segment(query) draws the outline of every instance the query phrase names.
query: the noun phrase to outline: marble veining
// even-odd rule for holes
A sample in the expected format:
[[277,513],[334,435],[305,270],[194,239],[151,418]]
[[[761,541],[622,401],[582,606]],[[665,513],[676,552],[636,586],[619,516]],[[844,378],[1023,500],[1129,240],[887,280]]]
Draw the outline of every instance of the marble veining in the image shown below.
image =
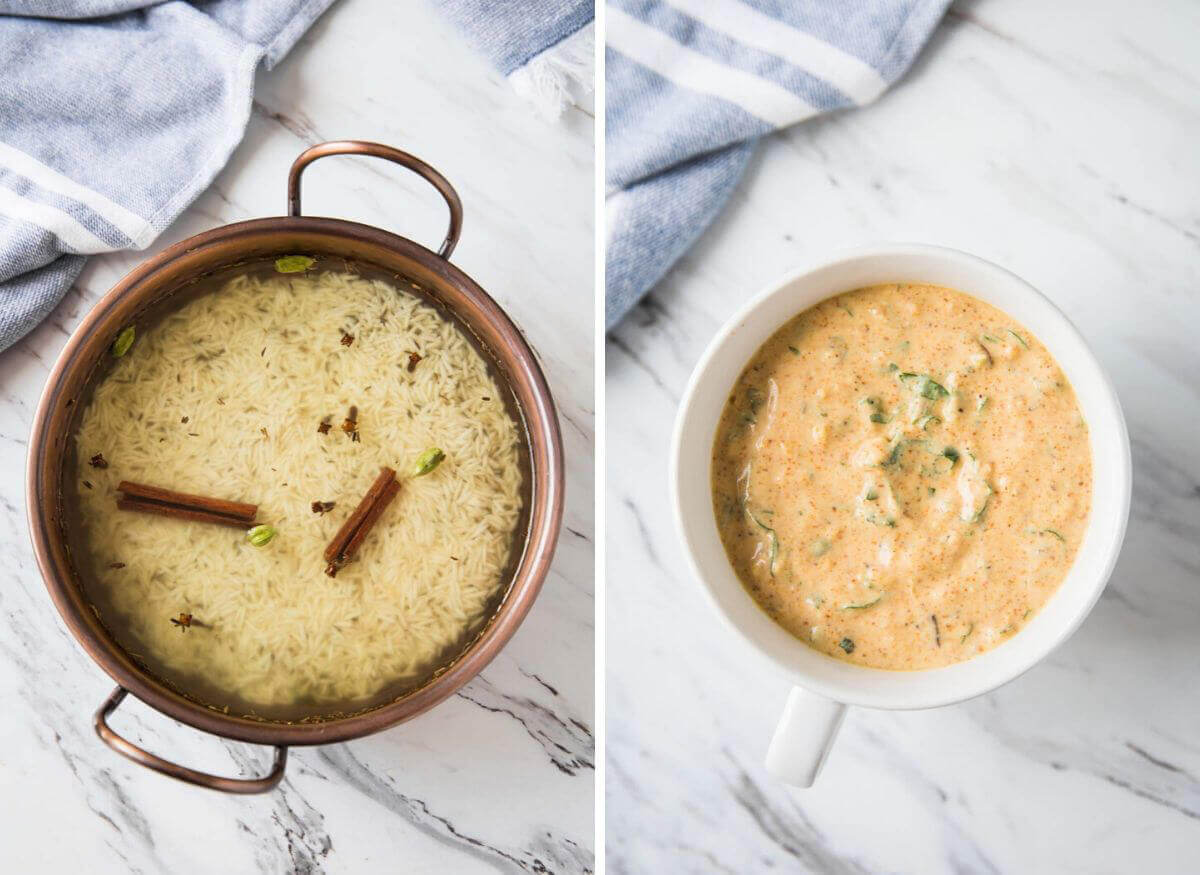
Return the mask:
[[[150,251],[217,225],[284,212],[286,171],[300,150],[323,139],[362,138],[396,145],[429,160],[455,184],[465,205],[464,233],[452,260],[488,290],[522,327],[541,358],[562,417],[568,471],[566,525],[544,592],[512,641],[475,681],[429,713],[381,734],[344,744],[291,750],[286,779],[272,794],[238,799],[179,784],[128,763],[102,745],[91,730],[91,715],[113,686],[66,631],[50,601],[32,559],[25,514],[24,465],[32,414],[49,368],[74,326],[111,285],[146,255],[119,253],[92,259],[64,301],[32,335],[0,356],[0,610],[0,868],[7,872],[304,872],[589,872],[594,869],[593,546],[592,118],[587,108],[569,110],[561,122],[543,121],[426,4],[391,4],[378,0],[339,0],[274,72],[259,75],[248,130],[226,170]],[[425,182],[385,163],[363,159],[326,159],[305,172],[304,212],[364,221],[433,245],[443,237],[446,208]],[[224,774],[258,774],[270,764],[270,750],[204,736],[127,699],[112,722],[134,741],[186,764]]]
[[[1200,840],[1200,454],[1200,346],[1200,173],[1194,155],[1200,131],[1200,10],[1181,0],[1131,8],[1116,2],[980,0],[955,4],[910,74],[876,104],[793,128],[765,142],[717,223],[607,342],[607,867],[610,872],[1025,873],[1194,873]],[[957,706],[921,712],[851,711],[818,787],[792,792],[767,776],[761,764],[788,685],[745,649],[711,612],[684,566],[669,511],[665,467],[675,412],[691,369],[714,333],[742,302],[781,275],[840,248],[889,239],[953,245],[1007,266],[1045,292],[1079,327],[1116,383],[1130,430],[1135,474],[1130,524],[1123,553],[1104,596],[1080,631],[1044,662],[1000,691]]]

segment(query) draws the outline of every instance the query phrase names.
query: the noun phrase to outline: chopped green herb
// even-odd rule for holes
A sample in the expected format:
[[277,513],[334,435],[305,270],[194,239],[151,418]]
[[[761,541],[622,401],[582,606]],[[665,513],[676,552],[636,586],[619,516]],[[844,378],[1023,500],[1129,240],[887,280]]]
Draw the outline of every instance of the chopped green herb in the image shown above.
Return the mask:
[[928,414],[917,419],[916,425],[923,430],[928,430],[929,425],[934,424],[939,424],[943,421],[937,415]]
[[898,439],[892,447],[888,457],[882,462],[882,466],[887,467],[895,465],[899,462],[905,448],[911,441],[904,439]]
[[798,356],[801,355],[800,351],[796,346],[789,345],[788,348],[792,353]]
[[959,453],[954,447],[947,446],[942,450],[942,455],[951,461],[952,468],[955,462],[956,463],[960,457]]
[[839,646],[846,654],[850,654],[855,650],[855,645],[852,639],[845,637],[839,642]]
[[976,625],[972,622],[969,626],[967,630],[960,638],[960,644],[963,644],[972,633]]
[[1011,329],[1006,329],[1008,333],[1014,337],[1018,341],[1022,347],[1028,349],[1029,347],[1027,343],[1021,336]]
[[1044,529],[1041,534],[1047,534],[1051,535],[1061,541],[1065,543],[1065,537],[1059,532],[1053,529]]
[[872,600],[859,603],[847,603],[840,606],[840,610],[860,610],[869,608],[879,603],[883,597],[881,593]]
[[891,421],[891,417],[886,415],[882,412],[880,400],[874,397],[866,397],[861,403],[867,406],[871,411],[868,417],[869,421],[879,424],[885,424]]
[[931,619],[933,627],[936,647],[940,647],[941,643],[940,633],[940,629],[936,615],[931,615]]
[[853,317],[854,315],[853,311],[844,303],[839,299],[836,303],[835,301],[837,307],[845,311],[849,316]]
[[307,270],[315,264],[315,259],[307,256],[299,255],[291,255],[276,259],[275,264],[276,271],[280,273],[294,273],[303,272]]
[[111,352],[113,356],[119,358],[124,356],[129,350],[133,344],[135,339],[135,327],[131,325],[125,327],[118,335],[111,347]]
[[[779,554],[779,542],[777,534],[774,529],[764,523],[751,511],[747,508],[746,513],[757,526],[768,533],[768,552],[769,568],[771,576],[775,575],[776,562]],[[760,513],[767,514],[773,514],[773,511],[760,511]]]
[[986,396],[980,396],[977,402],[976,412],[979,413],[983,411],[989,402],[989,398]]
[[930,400],[937,400],[950,396],[949,390],[928,376],[909,372],[904,372],[897,375],[900,380],[920,395]]
[[990,500],[995,491],[990,483],[984,483],[988,491],[983,503],[979,511],[975,515],[971,522],[978,522],[982,521],[990,503]]
[[832,546],[831,542],[828,539],[820,538],[812,542],[809,549],[811,554],[814,558],[818,558],[828,553]]

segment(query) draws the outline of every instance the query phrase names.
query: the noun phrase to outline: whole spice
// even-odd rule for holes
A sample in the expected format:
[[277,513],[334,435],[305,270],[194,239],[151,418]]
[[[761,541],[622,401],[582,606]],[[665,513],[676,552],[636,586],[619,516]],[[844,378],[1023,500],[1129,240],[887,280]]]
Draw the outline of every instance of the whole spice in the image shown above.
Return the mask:
[[177,492],[159,487],[122,480],[116,488],[125,495],[117,501],[118,509],[150,513],[197,521],[217,523],[242,528],[253,522],[257,511],[256,505]]
[[189,613],[181,612],[177,618],[174,617],[170,618],[170,622],[184,632],[193,624],[193,616]]
[[445,459],[445,453],[439,448],[433,447],[425,451],[419,456],[414,465],[412,472],[412,476],[422,476],[431,472]]
[[118,358],[124,356],[129,350],[133,344],[135,339],[135,329],[132,325],[124,328],[118,335],[111,347],[111,352],[113,356]]
[[292,255],[279,258],[275,261],[275,268],[278,273],[294,273],[303,272],[307,270],[315,264],[315,259],[307,256],[299,255]]
[[415,370],[416,367],[422,359],[422,356],[415,352],[410,352],[408,358],[407,371],[411,373]]
[[277,533],[276,529],[269,525],[261,524],[250,528],[247,532],[247,539],[252,546],[260,547],[264,546],[274,539]]
[[354,341],[354,336],[349,334],[350,333],[343,332],[340,341],[341,345],[348,347],[351,346]]
[[335,502],[329,501],[313,501],[311,505],[312,512],[318,514],[323,514],[331,510],[335,507]]
[[109,569],[120,569],[126,567],[126,563],[116,561],[109,563]]
[[326,574],[332,577],[348,562],[366,537],[370,530],[399,490],[399,484],[395,478],[395,469],[383,467],[363,498],[326,547],[323,555],[327,563]]
[[104,469],[108,468],[109,464],[105,459],[101,453],[97,453],[90,458],[89,463],[92,467],[99,469]]
[[347,417],[344,420],[341,427],[342,431],[350,436],[351,440],[355,442],[359,441],[358,424],[357,420],[358,410],[356,406],[352,405],[349,409]]
[[331,428],[331,417],[326,416],[320,423],[317,430],[319,434],[327,434]]

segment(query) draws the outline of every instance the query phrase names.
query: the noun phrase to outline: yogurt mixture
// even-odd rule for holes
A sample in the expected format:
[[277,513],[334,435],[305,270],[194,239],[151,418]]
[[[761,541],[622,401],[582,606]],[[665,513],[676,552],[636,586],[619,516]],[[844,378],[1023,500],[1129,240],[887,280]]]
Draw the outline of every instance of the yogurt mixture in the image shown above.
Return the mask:
[[937,286],[888,284],[853,291],[823,302],[786,323],[755,354],[734,385],[715,435],[712,464],[714,513],[729,560],[750,594],[773,619],[813,648],[850,662],[886,669],[922,669],[963,661],[1006,640],[1028,623],[1065,578],[1084,535],[1091,504],[1090,438],[1073,390],[1051,354],[1031,333],[1000,311],[962,292]]

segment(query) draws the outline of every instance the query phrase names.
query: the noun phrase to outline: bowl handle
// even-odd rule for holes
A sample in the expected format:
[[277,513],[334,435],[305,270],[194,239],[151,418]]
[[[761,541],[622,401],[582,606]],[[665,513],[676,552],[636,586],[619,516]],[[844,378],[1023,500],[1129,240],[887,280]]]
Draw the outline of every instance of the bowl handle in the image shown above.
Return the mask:
[[438,251],[439,256],[447,260],[455,247],[461,232],[462,218],[462,206],[458,194],[448,181],[434,168],[413,155],[385,145],[371,142],[346,140],[321,143],[306,149],[294,162],[288,174],[288,211],[290,216],[301,216],[301,176],[304,169],[319,158],[335,155],[363,155],[380,158],[399,164],[415,172],[436,188],[449,206],[450,218],[448,232]]
[[846,712],[846,705],[806,691],[799,687],[793,687],[767,753],[766,768],[770,774],[792,786],[806,788],[813,785],[831,749]]
[[107,720],[127,695],[127,690],[118,686],[95,714],[94,727],[99,737],[112,749],[134,762],[168,776],[196,785],[228,793],[245,794],[261,793],[273,789],[283,778],[287,757],[287,746],[276,746],[274,763],[269,774],[259,778],[247,779],[229,778],[212,775],[185,767],[164,759],[137,746],[118,734],[108,725]]

